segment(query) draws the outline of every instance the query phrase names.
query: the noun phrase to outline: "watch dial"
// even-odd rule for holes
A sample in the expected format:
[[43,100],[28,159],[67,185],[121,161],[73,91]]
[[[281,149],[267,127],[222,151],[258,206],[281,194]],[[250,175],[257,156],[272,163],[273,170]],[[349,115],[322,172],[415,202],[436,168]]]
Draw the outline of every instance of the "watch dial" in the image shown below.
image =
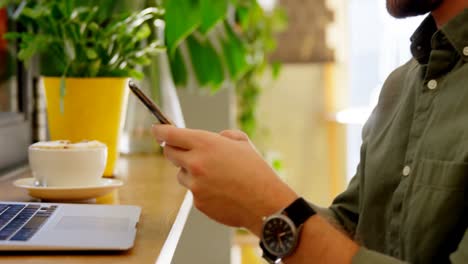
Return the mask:
[[294,248],[295,244],[295,230],[291,223],[284,219],[280,217],[274,217],[266,222],[263,229],[263,242],[265,247],[273,254],[277,256],[285,256]]

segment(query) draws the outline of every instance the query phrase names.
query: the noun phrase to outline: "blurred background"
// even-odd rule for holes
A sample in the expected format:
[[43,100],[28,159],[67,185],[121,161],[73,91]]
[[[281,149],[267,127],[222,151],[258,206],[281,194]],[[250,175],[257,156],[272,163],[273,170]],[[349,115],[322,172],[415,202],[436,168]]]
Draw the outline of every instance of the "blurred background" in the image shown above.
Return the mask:
[[266,79],[260,102],[258,117],[260,124],[269,130],[262,139],[261,146],[276,151],[283,163],[283,176],[297,191],[313,201],[324,206],[329,205],[333,198],[344,189],[355,172],[359,157],[360,137],[362,126],[376,103],[382,84],[391,71],[411,58],[410,49],[410,36],[422,20],[421,17],[399,20],[390,17],[386,11],[385,0],[317,0],[313,1],[287,0],[276,1],[262,0],[261,3],[266,7],[276,4],[285,10],[288,18],[288,28],[278,35],[278,47],[271,57],[282,62],[282,70],[277,81]]
[[[183,10],[183,1],[173,5],[159,1],[140,1],[140,7],[150,4],[164,6],[166,14],[151,34],[167,43],[167,53],[160,53],[143,70],[145,76],[141,81],[147,92],[162,105],[172,118],[191,128],[200,128],[219,132],[224,129],[242,129],[248,133],[260,151],[282,178],[301,195],[319,205],[328,206],[336,195],[343,191],[354,174],[359,159],[360,135],[363,125],[377,101],[381,86],[390,72],[410,58],[409,38],[421,21],[422,17],[400,20],[392,19],[385,10],[385,0],[259,0],[255,1],[239,1],[233,6],[215,6],[223,12],[222,19],[216,18],[199,30],[179,32],[173,29],[171,21],[179,19],[184,10],[190,13],[190,6]],[[0,170],[8,170],[26,159],[25,148],[30,142],[48,139],[44,95],[38,79],[39,72],[33,67],[26,71],[10,52],[16,43],[0,40],[0,147]],[[124,155],[160,152],[152,140],[148,127],[154,119],[130,96],[119,150]],[[260,263],[256,239],[242,232],[237,232],[233,241],[233,263]],[[9,19],[5,8],[0,13],[0,34],[16,29]],[[115,1],[122,10],[126,1]],[[136,9],[139,1],[127,1]]]

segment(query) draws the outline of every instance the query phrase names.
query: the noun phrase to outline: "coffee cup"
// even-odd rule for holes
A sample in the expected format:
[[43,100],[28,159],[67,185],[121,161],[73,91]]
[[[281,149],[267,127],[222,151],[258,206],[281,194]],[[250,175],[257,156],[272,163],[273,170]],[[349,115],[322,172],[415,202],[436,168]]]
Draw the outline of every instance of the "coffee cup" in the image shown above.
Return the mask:
[[37,186],[52,187],[75,187],[94,186],[99,184],[105,169],[107,158],[107,146],[101,142],[95,141],[86,141],[75,143],[69,141],[61,140],[59,141],[46,141],[40,142],[30,145],[28,153],[30,167]]

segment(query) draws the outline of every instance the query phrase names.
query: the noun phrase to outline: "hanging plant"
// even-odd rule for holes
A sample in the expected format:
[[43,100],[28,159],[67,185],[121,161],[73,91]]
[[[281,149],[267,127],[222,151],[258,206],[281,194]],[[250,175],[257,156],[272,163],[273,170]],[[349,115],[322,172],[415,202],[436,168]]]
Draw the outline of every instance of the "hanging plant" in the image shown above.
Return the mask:
[[188,73],[193,72],[199,87],[214,92],[218,91],[223,85],[228,84],[234,86],[237,92],[239,110],[238,119],[239,127],[253,138],[257,130],[256,113],[258,98],[261,91],[261,87],[258,80],[267,68],[271,67],[274,78],[279,75],[280,63],[269,63],[268,56],[276,47],[275,34],[285,28],[286,18],[282,9],[276,8],[270,12],[263,10],[256,0],[167,0],[162,3],[166,11],[165,15],[166,25],[166,42],[169,53],[171,69],[175,83],[179,87],[186,87],[189,79]]

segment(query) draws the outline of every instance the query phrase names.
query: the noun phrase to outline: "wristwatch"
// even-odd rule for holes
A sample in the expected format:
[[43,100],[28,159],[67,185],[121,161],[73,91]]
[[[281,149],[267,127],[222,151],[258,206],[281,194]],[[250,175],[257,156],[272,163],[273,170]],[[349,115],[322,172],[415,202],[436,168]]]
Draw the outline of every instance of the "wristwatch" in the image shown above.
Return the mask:
[[264,218],[263,223],[261,237],[260,246],[263,251],[263,258],[269,263],[276,263],[283,258],[293,253],[297,246],[301,228],[303,224],[307,219],[316,214],[316,211],[302,198],[298,198],[294,202],[284,209],[279,212]]

